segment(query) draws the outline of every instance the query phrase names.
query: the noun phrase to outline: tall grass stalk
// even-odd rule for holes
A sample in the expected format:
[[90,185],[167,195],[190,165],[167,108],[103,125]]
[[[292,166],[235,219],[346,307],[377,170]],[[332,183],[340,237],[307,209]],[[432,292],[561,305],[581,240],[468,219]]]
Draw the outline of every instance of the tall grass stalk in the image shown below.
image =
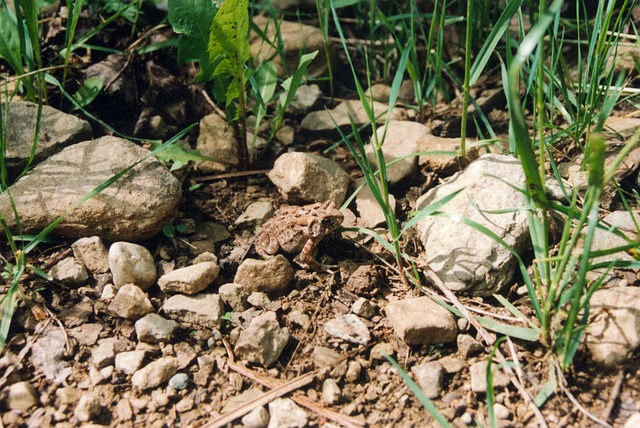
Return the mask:
[[460,155],[463,159],[466,155],[466,143],[467,131],[468,109],[469,100],[471,67],[472,45],[473,40],[472,27],[473,20],[472,19],[474,10],[473,5],[475,0],[468,0],[467,3],[466,22],[465,41],[465,70],[463,90],[461,127]]

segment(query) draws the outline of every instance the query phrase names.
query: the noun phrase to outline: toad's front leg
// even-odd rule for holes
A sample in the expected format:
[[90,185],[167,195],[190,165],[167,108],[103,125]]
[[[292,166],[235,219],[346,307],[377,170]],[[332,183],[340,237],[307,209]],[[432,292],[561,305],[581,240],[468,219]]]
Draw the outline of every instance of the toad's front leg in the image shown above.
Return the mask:
[[320,240],[319,239],[309,238],[300,252],[300,254],[294,258],[294,261],[304,268],[322,272],[331,272],[330,268],[334,266],[325,265],[318,262],[315,258],[316,248]]

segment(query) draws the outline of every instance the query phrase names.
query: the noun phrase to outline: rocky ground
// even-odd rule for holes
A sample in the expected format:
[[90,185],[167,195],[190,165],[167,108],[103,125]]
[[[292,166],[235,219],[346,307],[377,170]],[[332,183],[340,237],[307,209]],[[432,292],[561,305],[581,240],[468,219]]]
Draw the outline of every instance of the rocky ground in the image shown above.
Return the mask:
[[[35,168],[10,188],[22,234],[37,234],[62,214],[72,209],[27,261],[51,275],[47,281],[30,272],[24,275],[8,342],[0,357],[1,422],[3,426],[236,426],[259,427],[348,426],[438,426],[386,357],[393,357],[453,426],[488,426],[487,368],[496,334],[441,307],[430,296],[458,305],[472,313],[519,326],[519,322],[492,295],[499,292],[526,314],[534,317],[513,256],[494,240],[446,217],[426,217],[404,234],[401,248],[415,260],[423,287],[405,286],[389,252],[371,236],[344,229],[369,228],[385,236],[384,217],[366,186],[339,216],[324,204],[342,205],[363,180],[352,155],[336,142],[335,124],[349,125],[348,112],[360,123],[366,122],[360,102],[327,97],[325,88],[310,84],[302,87],[275,142],[266,149],[258,144],[259,156],[250,171],[236,171],[227,166],[238,161],[233,134],[202,86],[193,85],[194,67],[177,65],[174,49],[130,57],[89,51],[78,54],[75,79],[100,75],[111,85],[87,108],[100,122],[70,111],[53,89],[50,103],[63,109],[44,108]],[[604,426],[640,425],[640,291],[637,271],[612,271],[605,287],[595,294],[587,338],[559,391],[536,414],[526,401],[537,394],[549,378],[549,362],[539,342],[504,341],[499,353],[518,363],[493,372],[494,410],[499,426]],[[459,146],[459,116],[434,112],[425,123],[418,122],[414,111],[399,104],[392,112],[384,148],[387,160],[402,158],[389,169],[389,183],[398,218],[404,223],[411,213],[461,189],[446,210],[484,224],[529,260],[529,232],[524,212],[494,213],[522,205],[522,195],[511,187],[525,184],[520,164],[497,145],[472,148],[465,160],[451,155]],[[37,106],[15,99],[8,108],[7,166],[14,178],[29,156]],[[210,157],[171,172],[164,162],[149,154],[150,140],[169,137],[192,123],[199,123],[183,143]],[[608,155],[611,160],[640,124],[620,111],[609,123]],[[490,113],[496,129],[507,130],[498,81],[474,94]],[[608,222],[633,234],[634,224],[611,188],[602,198]],[[330,267],[325,272],[299,262],[298,238],[308,239],[316,224],[320,229],[315,260]],[[170,27],[155,27],[152,13],[142,22],[136,47],[171,37]],[[640,151],[634,150],[616,176],[620,184],[635,190]],[[123,22],[105,32],[104,39],[120,50],[131,46],[130,29]],[[559,164],[565,179],[577,190],[584,181],[575,159]],[[53,10],[44,52],[56,51],[61,14]],[[18,229],[8,192],[0,194],[0,209],[10,228]],[[134,164],[120,179],[78,207],[73,206],[97,186]],[[619,238],[602,230],[596,237],[596,248],[610,248]],[[388,88],[379,84],[371,88],[383,112]],[[273,241],[280,243],[278,255],[264,260],[260,255]],[[311,51],[318,30],[308,26],[303,44]],[[10,271],[15,256],[2,244],[4,271]],[[112,128],[143,140],[134,143],[114,135]],[[321,60],[309,73],[318,76],[327,71]],[[324,222],[341,216],[341,230]],[[298,23],[282,33],[300,34]],[[276,209],[286,205],[299,207],[285,213]],[[5,294],[11,284],[9,276],[0,290]],[[441,296],[444,288],[459,295]],[[324,208],[309,208],[318,201]]]

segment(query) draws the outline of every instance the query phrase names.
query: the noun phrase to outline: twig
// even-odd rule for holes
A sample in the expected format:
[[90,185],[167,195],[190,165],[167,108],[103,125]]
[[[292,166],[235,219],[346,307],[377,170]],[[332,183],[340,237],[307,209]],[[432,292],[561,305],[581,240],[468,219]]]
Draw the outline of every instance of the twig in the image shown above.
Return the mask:
[[611,391],[611,395],[609,399],[603,415],[603,420],[610,421],[618,398],[622,389],[625,373],[625,369],[620,369],[615,383]]
[[[202,428],[217,428],[222,427],[228,424],[250,412],[255,408],[266,405],[273,400],[298,389],[310,383],[314,380],[316,373],[311,371],[310,373],[300,376],[268,392],[238,408],[221,416],[202,426]],[[237,364],[229,361],[227,364],[233,369],[237,368]]]
[[596,423],[601,425],[607,428],[614,428],[609,423],[599,418],[591,413],[579,403],[579,402],[567,388],[564,385],[560,385],[564,393],[569,399],[575,407],[589,419]]

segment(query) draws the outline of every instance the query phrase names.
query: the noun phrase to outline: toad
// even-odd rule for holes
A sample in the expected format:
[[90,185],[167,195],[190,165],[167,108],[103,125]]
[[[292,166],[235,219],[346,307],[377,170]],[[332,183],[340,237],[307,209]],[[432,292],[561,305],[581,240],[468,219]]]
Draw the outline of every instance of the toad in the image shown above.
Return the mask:
[[294,259],[301,267],[319,271],[328,271],[328,267],[316,261],[315,256],[316,247],[323,238],[337,229],[342,223],[344,216],[337,208],[333,200],[322,203],[316,203],[303,206],[284,206],[277,210],[272,218],[265,222],[256,235],[255,242],[255,250],[262,258],[271,258],[280,251],[290,254],[298,254]]

